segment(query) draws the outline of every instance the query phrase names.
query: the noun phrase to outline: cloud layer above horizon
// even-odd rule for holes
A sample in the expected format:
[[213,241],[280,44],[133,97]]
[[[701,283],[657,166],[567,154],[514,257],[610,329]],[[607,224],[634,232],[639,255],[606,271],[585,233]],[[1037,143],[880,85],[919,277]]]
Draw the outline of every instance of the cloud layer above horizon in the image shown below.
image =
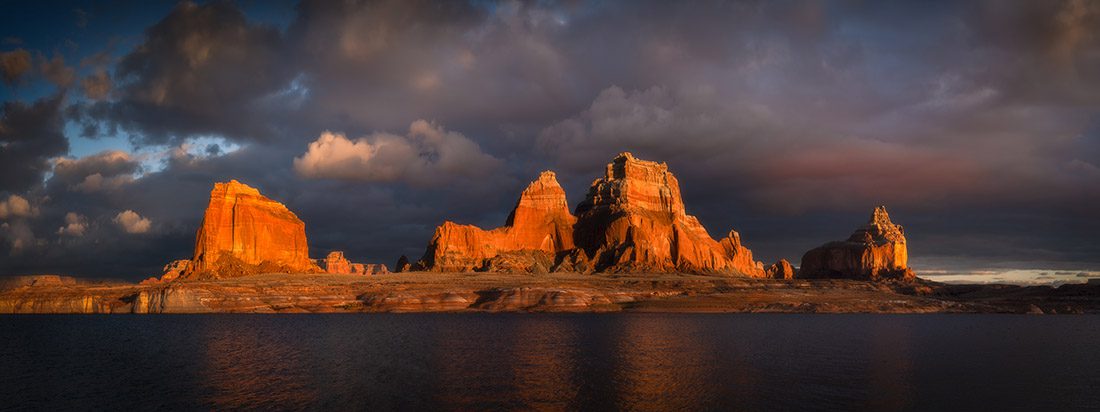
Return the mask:
[[212,183],[237,178],[293,209],[306,223],[313,255],[343,249],[353,260],[391,264],[399,255],[419,256],[435,225],[446,219],[492,227],[501,225],[523,186],[544,169],[556,170],[573,205],[616,153],[629,150],[642,158],[667,162],[682,184],[686,205],[714,235],[735,228],[758,258],[798,260],[804,250],[846,235],[878,204],[886,204],[910,237],[912,260],[919,269],[1002,268],[1100,270],[1100,53],[1100,3],[1087,1],[861,2],[585,2],[305,1],[296,4],[212,2],[148,3],[141,15],[107,5],[81,9],[79,22],[66,12],[26,6],[1,20],[0,202],[0,274],[51,273],[143,279],[171,260],[188,257]]

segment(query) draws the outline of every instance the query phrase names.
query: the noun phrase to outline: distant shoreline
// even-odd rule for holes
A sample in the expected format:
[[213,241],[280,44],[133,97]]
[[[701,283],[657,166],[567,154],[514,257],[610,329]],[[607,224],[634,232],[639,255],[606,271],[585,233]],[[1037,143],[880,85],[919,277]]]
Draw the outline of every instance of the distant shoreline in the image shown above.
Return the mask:
[[105,313],[359,313],[382,312],[647,312],[676,313],[1033,313],[1037,314],[1100,313],[1100,283],[1064,285],[1060,287],[938,283],[920,279],[915,281],[789,280],[683,274],[598,274],[554,273],[538,275],[491,273],[450,273],[416,272],[370,276],[325,274],[266,274],[215,280],[190,280],[148,284],[114,283],[85,283],[61,276],[25,278],[22,284],[9,283],[0,290],[0,313],[86,314]]

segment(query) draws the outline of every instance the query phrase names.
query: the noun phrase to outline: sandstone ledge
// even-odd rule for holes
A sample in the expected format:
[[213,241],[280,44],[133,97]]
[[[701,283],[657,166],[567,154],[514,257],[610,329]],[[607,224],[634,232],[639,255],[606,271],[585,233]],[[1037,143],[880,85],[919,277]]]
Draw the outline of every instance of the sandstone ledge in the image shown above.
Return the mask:
[[903,282],[880,281],[728,278],[721,276],[670,274],[605,274],[550,273],[536,276],[498,273],[413,273],[364,276],[323,274],[263,274],[230,279],[178,281],[160,284],[72,284],[22,285],[0,291],[0,313],[294,313],[373,312],[607,312],[630,311],[653,312],[906,313],[1100,313],[1100,285],[1066,285],[1059,288],[964,285],[946,285],[923,281]]

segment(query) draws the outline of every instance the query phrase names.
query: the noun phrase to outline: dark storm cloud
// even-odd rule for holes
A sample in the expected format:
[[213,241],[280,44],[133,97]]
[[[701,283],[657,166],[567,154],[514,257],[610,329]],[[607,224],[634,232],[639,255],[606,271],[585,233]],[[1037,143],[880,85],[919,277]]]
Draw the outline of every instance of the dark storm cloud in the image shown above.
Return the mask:
[[76,74],[75,69],[66,65],[64,57],[56,53],[50,59],[40,53],[37,58],[38,71],[47,80],[60,88],[67,88],[74,82]]
[[131,131],[141,143],[153,144],[179,141],[191,135],[222,134],[242,139],[261,140],[269,139],[274,130],[261,99],[285,86],[290,79],[294,62],[288,59],[282,47],[283,38],[276,28],[249,24],[242,13],[229,2],[216,1],[201,5],[183,1],[162,20],[146,30],[142,43],[122,58],[115,68],[118,98],[89,111],[92,115]]
[[40,183],[44,173],[50,169],[49,159],[67,152],[69,145],[62,131],[63,123],[60,109],[65,96],[60,94],[39,100],[29,105],[19,102],[7,102],[3,104],[0,120],[0,192],[21,192]]
[[19,82],[24,74],[28,72],[32,67],[31,54],[27,51],[23,49],[15,49],[15,50],[0,52],[0,76],[9,87],[13,86]]
[[[759,259],[798,259],[802,252],[828,240],[843,238],[865,220],[872,206],[884,203],[907,229],[914,263],[932,266],[1062,265],[1078,270],[1100,266],[1095,235],[1100,226],[1100,86],[1100,3],[1084,1],[894,2],[530,2],[306,1],[282,30],[249,19],[231,3],[180,4],[155,23],[116,62],[107,53],[82,64],[81,87],[87,99],[64,109],[89,138],[124,132],[146,148],[163,143],[163,171],[138,171],[139,155],[112,153],[56,160],[52,179],[27,193],[49,163],[16,162],[30,170],[22,186],[3,189],[24,195],[41,213],[19,219],[23,258],[4,261],[0,273],[44,269],[33,262],[49,261],[58,272],[145,277],[171,259],[187,257],[212,183],[237,178],[288,206],[305,221],[314,256],[339,248],[356,260],[391,264],[399,254],[419,255],[436,224],[445,219],[488,226],[501,225],[524,184],[544,169],[556,169],[573,205],[614,154],[628,150],[643,158],[668,162],[680,181],[688,208],[715,235],[736,228]],[[118,216],[128,210],[151,222],[146,231],[126,232]],[[195,137],[224,137],[214,152],[189,147]],[[64,154],[63,148],[29,158],[43,161]],[[423,121],[425,133],[408,130]]]
[[81,88],[85,96],[92,100],[102,100],[106,98],[112,89],[112,83],[109,74],[104,70],[99,70],[94,73],[85,77],[81,81]]

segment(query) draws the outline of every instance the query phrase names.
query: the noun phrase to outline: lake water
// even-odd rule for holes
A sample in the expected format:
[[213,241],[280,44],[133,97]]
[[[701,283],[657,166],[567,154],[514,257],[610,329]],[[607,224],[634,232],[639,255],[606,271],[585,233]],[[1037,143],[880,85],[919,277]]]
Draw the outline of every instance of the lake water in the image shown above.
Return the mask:
[[1100,408],[1100,316],[928,315],[552,314],[344,314],[334,315],[81,316],[1,316],[0,325],[0,409],[72,410],[176,409],[471,410],[1056,410]]

